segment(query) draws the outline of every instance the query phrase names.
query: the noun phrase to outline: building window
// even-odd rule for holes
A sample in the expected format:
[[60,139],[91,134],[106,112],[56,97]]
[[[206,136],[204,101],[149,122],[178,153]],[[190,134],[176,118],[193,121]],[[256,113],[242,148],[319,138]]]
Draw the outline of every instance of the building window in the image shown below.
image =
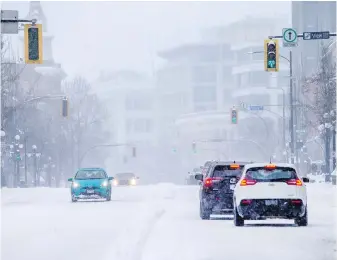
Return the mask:
[[270,104],[270,96],[267,94],[254,94],[256,95],[251,94],[251,95],[242,96],[237,99],[239,100],[237,101],[242,102],[248,105],[266,105]]
[[197,66],[193,67],[192,72],[192,81],[195,83],[215,82],[217,81],[217,70],[215,65],[208,65],[204,66]]
[[229,84],[233,82],[232,67],[230,66],[224,66],[223,69],[223,82],[225,83],[224,87],[231,87],[233,86],[228,86]]
[[126,125],[126,130],[128,134],[135,133],[149,133],[153,131],[153,122],[149,119],[128,119]]
[[140,96],[136,97],[134,96],[130,96],[126,98],[125,103],[126,110],[150,110],[152,106],[152,100],[148,97]]
[[195,86],[194,89],[194,102],[216,102],[216,85],[209,85],[205,86]]
[[287,71],[281,71],[277,73],[277,77],[278,87],[285,87],[289,86],[289,80],[290,80],[289,76],[289,72]]
[[268,86],[269,84],[270,75],[264,71],[256,71],[254,72],[250,72],[249,75],[249,84],[253,86]]

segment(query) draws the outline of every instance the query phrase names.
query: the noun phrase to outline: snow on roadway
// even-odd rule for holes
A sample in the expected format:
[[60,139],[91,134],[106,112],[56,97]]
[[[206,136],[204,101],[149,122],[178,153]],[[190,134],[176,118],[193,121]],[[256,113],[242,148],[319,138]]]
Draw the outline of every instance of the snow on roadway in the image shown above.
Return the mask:
[[51,189],[47,188],[31,189],[2,189],[2,241],[1,260],[12,260],[32,259],[37,260],[72,260],[76,258],[83,260],[95,259],[110,260],[193,260],[254,259],[293,260],[297,259],[314,260],[331,260],[336,258],[336,236],[335,229],[336,215],[333,214],[336,209],[336,187],[326,184],[308,184],[309,214],[309,227],[295,227],[292,221],[247,221],[246,227],[233,227],[233,220],[216,220],[204,221],[199,218],[198,206],[198,186],[175,186],[170,183],[135,187],[119,187],[114,189],[111,202],[88,202],[70,203],[69,189]]

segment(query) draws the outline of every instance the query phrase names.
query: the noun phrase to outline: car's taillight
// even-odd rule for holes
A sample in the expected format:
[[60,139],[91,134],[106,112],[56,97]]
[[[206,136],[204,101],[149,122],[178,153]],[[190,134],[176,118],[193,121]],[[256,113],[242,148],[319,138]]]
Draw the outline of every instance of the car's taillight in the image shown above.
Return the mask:
[[213,182],[218,182],[222,180],[222,178],[217,177],[211,178],[209,177],[205,179],[204,182],[204,187],[207,188],[211,188],[213,184]]
[[246,199],[242,200],[241,201],[241,205],[247,205],[251,204],[252,200]]
[[244,178],[242,181],[241,179],[240,186],[242,186],[255,185],[257,182],[254,180],[252,180]]
[[212,187],[212,179],[210,178],[206,178],[204,182],[204,187],[208,188]]
[[294,199],[296,200],[291,200],[291,203],[297,205],[301,205],[302,204],[302,200],[298,199]]
[[285,182],[289,185],[302,186],[303,185],[301,180],[297,178],[298,179],[292,179]]

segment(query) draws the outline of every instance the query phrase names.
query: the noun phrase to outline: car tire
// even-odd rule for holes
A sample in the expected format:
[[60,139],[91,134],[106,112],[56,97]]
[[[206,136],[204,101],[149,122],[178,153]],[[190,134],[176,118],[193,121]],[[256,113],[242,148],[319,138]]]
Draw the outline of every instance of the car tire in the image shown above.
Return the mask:
[[306,207],[304,216],[296,218],[295,220],[295,224],[297,224],[299,226],[308,226],[308,212],[307,207]]
[[73,202],[77,202],[77,200],[72,194],[71,201]]
[[200,202],[200,218],[203,220],[209,220],[210,218],[210,214],[211,216],[212,211],[208,209],[205,209],[202,202]]
[[237,226],[244,226],[244,220],[238,213],[237,208],[238,207],[234,206],[234,225]]
[[109,191],[107,197],[106,196],[106,201],[111,201],[111,191]]

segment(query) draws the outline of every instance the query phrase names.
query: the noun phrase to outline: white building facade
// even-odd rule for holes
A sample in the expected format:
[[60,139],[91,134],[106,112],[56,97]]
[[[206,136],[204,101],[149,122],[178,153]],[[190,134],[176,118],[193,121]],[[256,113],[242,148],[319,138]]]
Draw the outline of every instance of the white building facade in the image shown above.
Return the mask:
[[[155,120],[155,111],[153,82],[146,77],[131,71],[122,71],[114,73],[104,73],[93,83],[94,89],[99,98],[105,105],[107,109],[107,117],[104,121],[105,129],[109,133],[109,137],[106,141],[107,144],[115,144],[119,146],[102,149],[108,149],[110,156],[106,163],[107,169],[114,174],[120,172],[133,172],[139,176],[145,181],[150,178],[150,173],[146,171],[155,171],[156,164],[152,157],[156,155]],[[135,154],[133,154],[133,148],[135,148]]]

